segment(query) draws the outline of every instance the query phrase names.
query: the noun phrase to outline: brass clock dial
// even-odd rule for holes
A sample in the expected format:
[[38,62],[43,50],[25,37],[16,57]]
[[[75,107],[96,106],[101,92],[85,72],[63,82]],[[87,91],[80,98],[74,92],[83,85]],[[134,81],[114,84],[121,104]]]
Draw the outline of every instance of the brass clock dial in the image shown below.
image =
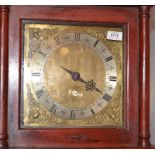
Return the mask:
[[106,39],[107,30],[113,30],[122,31],[122,28],[95,27],[87,26],[68,26],[44,24],[25,24],[24,43],[24,72],[24,104],[23,115],[21,112],[21,115],[25,126],[30,126],[39,127],[43,126],[54,127],[60,126],[64,127],[75,126],[96,126],[117,125],[121,126],[123,121],[122,116],[122,57],[123,45],[121,41],[111,41]]
[[97,113],[103,109],[107,103],[109,103],[112,98],[117,82],[117,72],[115,62],[112,55],[106,46],[101,41],[94,37],[88,34],[80,32],[69,32],[67,33],[59,34],[55,37],[51,38],[47,41],[48,49],[42,49],[34,55],[34,60],[32,63],[32,81],[33,89],[37,98],[38,102],[42,104],[48,111],[53,113],[58,116],[67,119],[83,119],[91,116]]

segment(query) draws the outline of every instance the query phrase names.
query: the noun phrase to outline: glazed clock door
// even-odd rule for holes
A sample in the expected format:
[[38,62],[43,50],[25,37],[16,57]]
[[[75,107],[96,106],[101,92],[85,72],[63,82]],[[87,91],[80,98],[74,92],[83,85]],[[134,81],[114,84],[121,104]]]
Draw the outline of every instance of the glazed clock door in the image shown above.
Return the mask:
[[23,25],[24,32],[23,35],[23,42],[24,47],[23,52],[23,63],[22,72],[24,75],[22,89],[24,100],[24,102],[19,103],[22,105],[21,112],[21,125],[26,126],[43,127],[41,126],[56,127],[56,126],[63,127],[90,126],[94,127],[99,126],[103,127],[106,126],[123,126],[123,102],[122,104],[123,90],[122,78],[123,72],[123,43],[122,39],[115,41],[106,39],[106,34],[109,32],[114,32],[123,34],[123,27],[116,28],[114,27],[97,26],[77,26],[78,22],[73,25],[66,25],[40,24],[32,24],[26,21]]
[[139,14],[138,7],[98,7],[94,6],[90,7],[76,7],[28,6],[11,6],[10,13],[10,29],[9,34],[10,38],[9,45],[9,111],[9,146],[13,148],[19,147],[26,148],[90,148],[123,147],[132,147],[137,146],[138,140],[138,124],[139,92],[139,45],[138,38],[139,40],[138,16]]

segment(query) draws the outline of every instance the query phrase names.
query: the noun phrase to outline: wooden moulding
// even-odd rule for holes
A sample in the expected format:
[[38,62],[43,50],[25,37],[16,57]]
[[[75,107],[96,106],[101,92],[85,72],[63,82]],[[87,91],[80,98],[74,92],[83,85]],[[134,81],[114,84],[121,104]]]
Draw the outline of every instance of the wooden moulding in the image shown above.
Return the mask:
[[140,95],[139,108],[139,137],[138,146],[145,147],[151,146],[150,145],[150,97],[149,99],[150,93],[150,35],[149,28],[150,6],[140,6],[139,9],[139,52],[139,90]]
[[7,140],[8,137],[7,132],[7,104],[8,80],[8,23],[9,7],[7,6],[0,6],[0,148],[7,148],[8,145]]

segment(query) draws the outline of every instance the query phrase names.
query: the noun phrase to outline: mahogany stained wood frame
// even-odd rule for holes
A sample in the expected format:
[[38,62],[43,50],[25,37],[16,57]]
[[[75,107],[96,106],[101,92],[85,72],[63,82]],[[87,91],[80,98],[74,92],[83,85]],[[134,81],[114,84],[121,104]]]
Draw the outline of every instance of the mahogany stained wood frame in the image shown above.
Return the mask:
[[[149,39],[149,14],[150,8],[149,6],[129,7],[105,7],[89,6],[81,7],[77,6],[67,7],[35,6],[1,6],[0,9],[0,148],[113,148],[140,147],[145,148],[150,146],[149,115]],[[22,41],[21,34],[21,23],[23,19],[36,20],[43,20],[73,22],[92,23],[115,23],[126,27],[125,44],[126,42],[125,50],[126,54],[124,68],[125,85],[124,104],[126,105],[125,114],[126,123],[124,128],[96,128],[46,129],[21,129],[19,125],[19,101],[20,93],[21,75],[20,71],[21,63]]]

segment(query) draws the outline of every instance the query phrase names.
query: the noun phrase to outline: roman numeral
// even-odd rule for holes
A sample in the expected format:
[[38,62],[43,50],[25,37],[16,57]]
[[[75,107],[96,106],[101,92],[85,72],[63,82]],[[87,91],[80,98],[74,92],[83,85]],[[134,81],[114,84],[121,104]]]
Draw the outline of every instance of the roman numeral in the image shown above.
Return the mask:
[[94,110],[92,108],[91,110],[92,114],[95,114]]
[[108,102],[110,101],[112,97],[109,95],[105,93],[103,97],[102,98]]
[[116,81],[117,77],[115,76],[109,76],[109,81]]
[[106,61],[109,61],[113,59],[113,57],[111,56],[106,58],[105,57]]
[[50,112],[54,113],[55,114],[57,107],[55,104],[53,104],[50,110]]
[[97,44],[98,44],[99,40],[97,40],[94,45],[95,48]]
[[57,44],[61,44],[61,42],[58,37],[57,35],[55,38],[54,36],[54,38],[57,43]]
[[43,89],[41,89],[37,91],[36,94],[39,99],[44,93]]
[[75,33],[75,40],[78,41],[80,40],[80,33]]
[[71,119],[75,119],[75,112],[73,111],[71,111]]
[[40,76],[40,73],[38,72],[32,72],[32,76]]

